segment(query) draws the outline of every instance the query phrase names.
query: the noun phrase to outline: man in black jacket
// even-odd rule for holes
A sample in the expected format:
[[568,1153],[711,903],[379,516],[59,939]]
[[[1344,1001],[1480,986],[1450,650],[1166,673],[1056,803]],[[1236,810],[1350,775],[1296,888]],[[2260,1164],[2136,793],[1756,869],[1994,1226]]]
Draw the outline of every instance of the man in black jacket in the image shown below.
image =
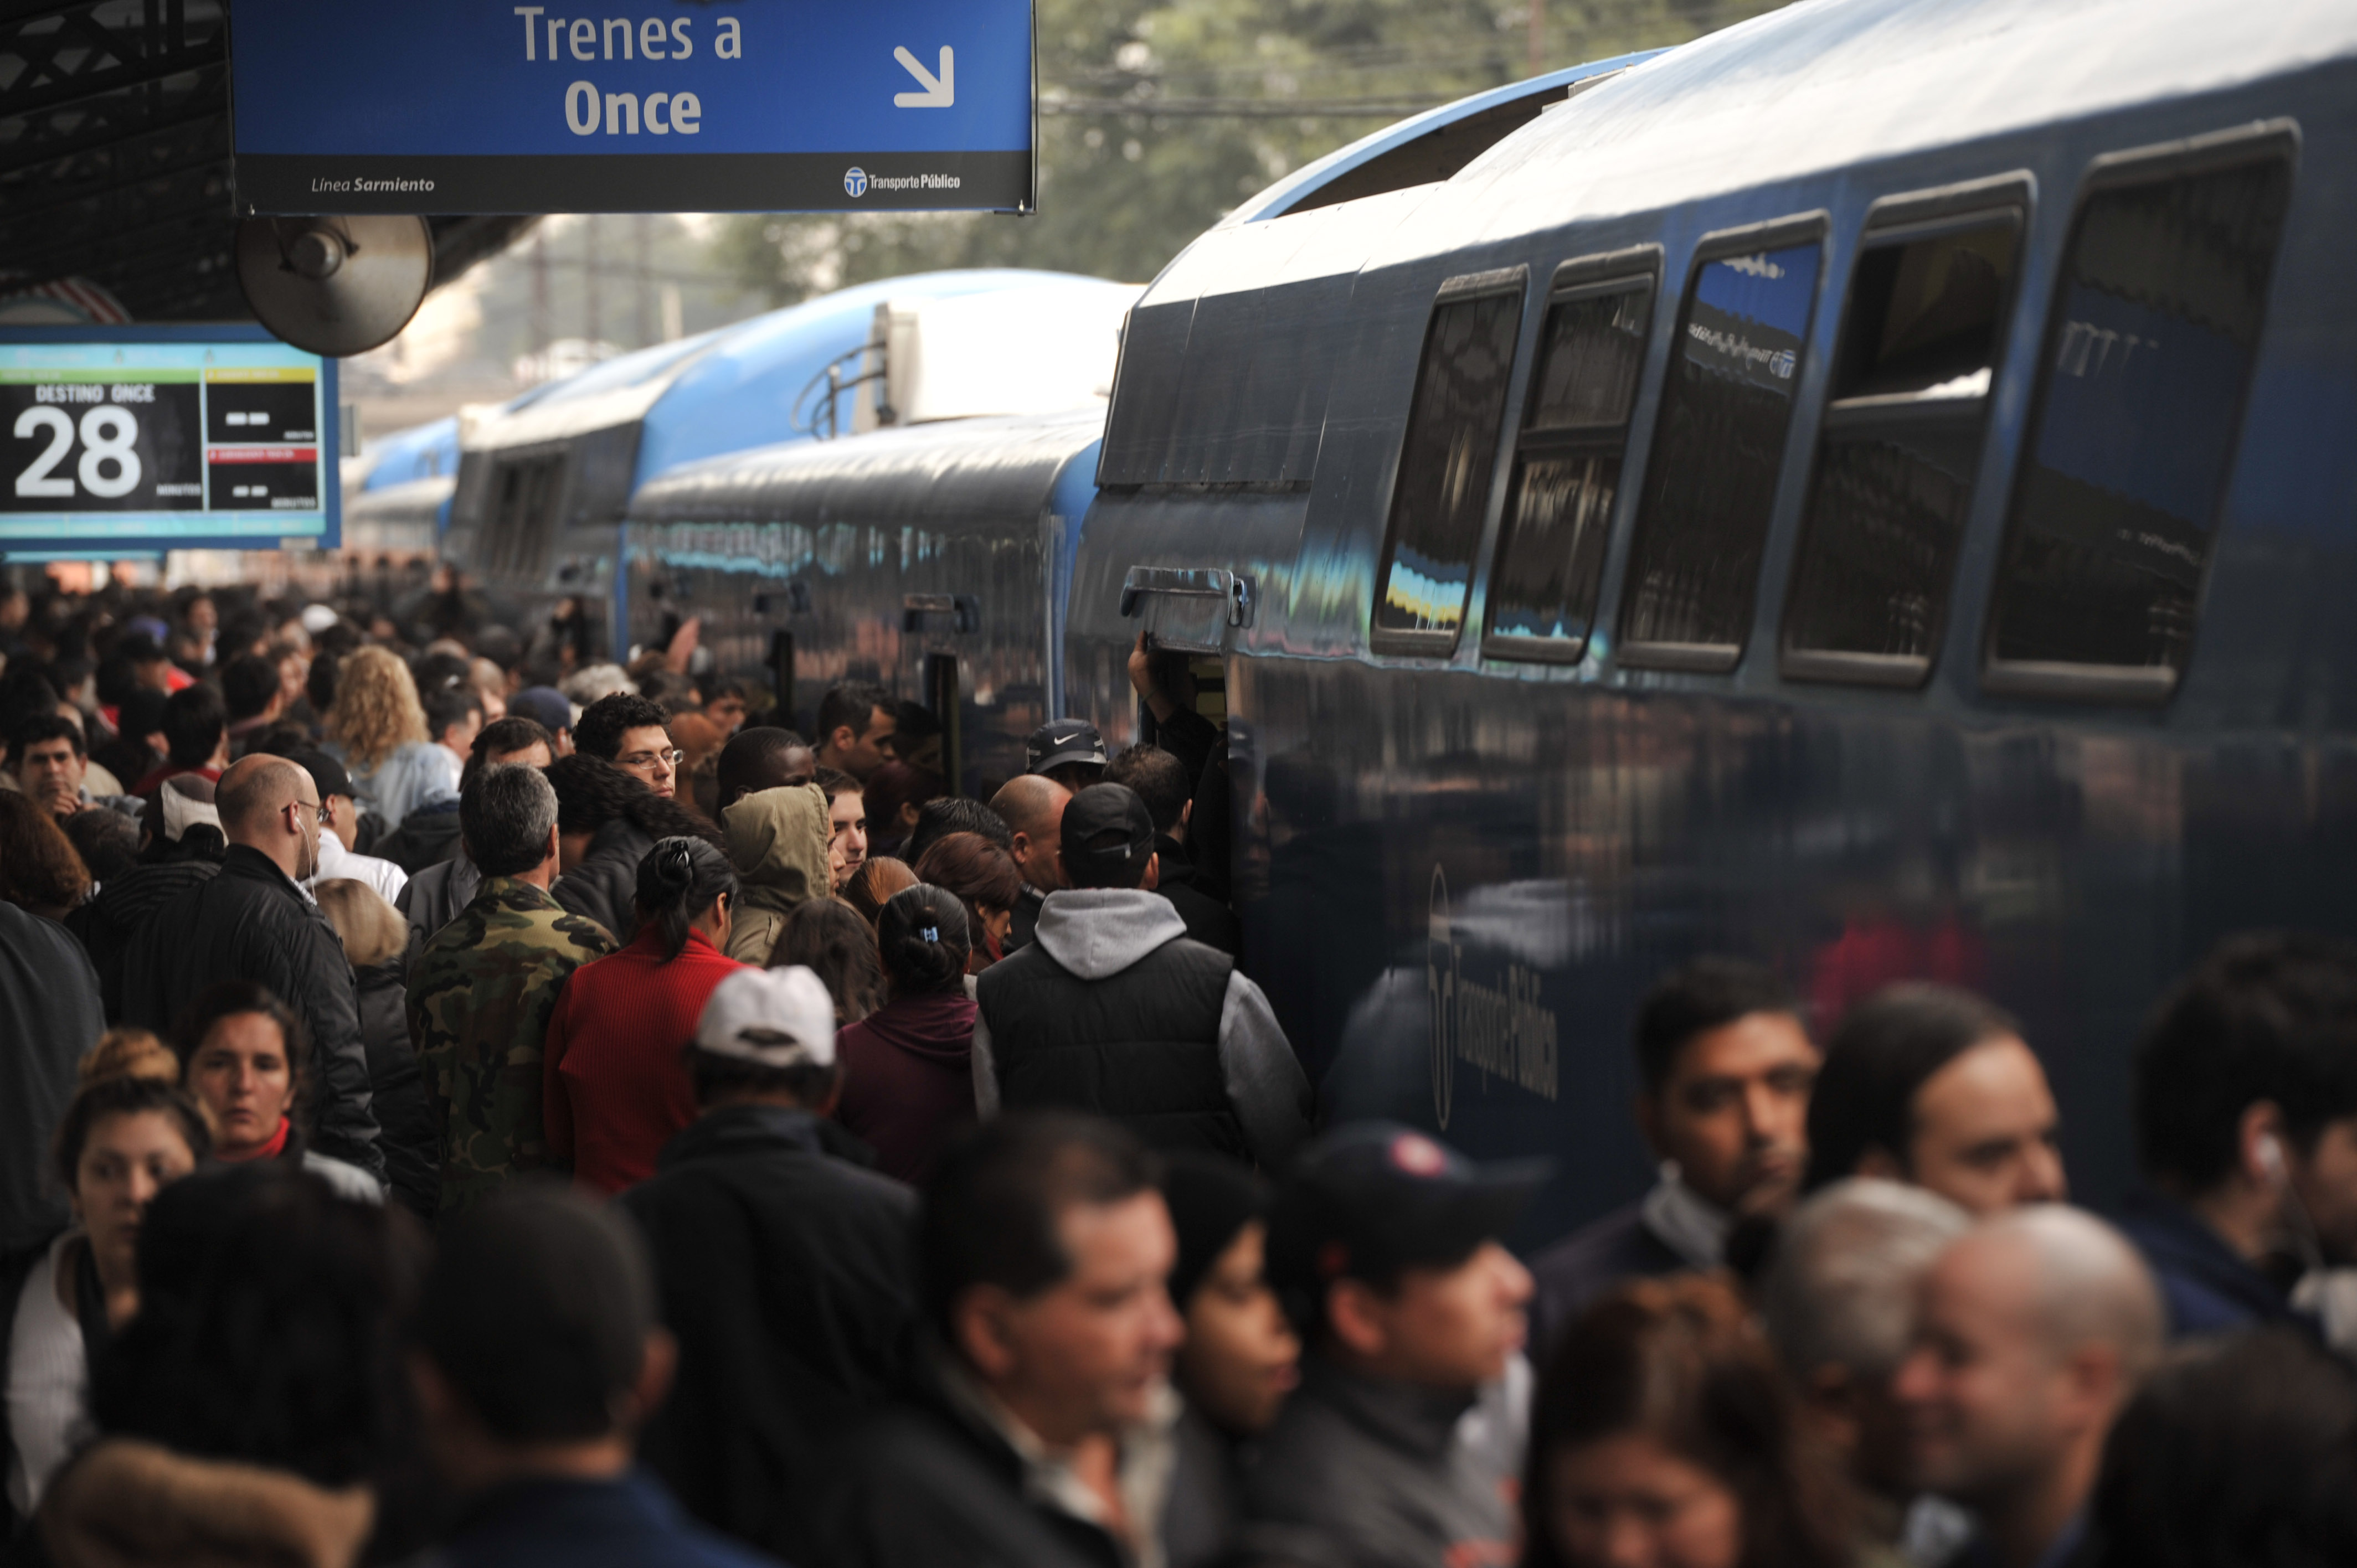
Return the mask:
[[919,1227],[920,1266],[930,1337],[920,1363],[925,1390],[864,1434],[849,1483],[836,1492],[833,1550],[821,1560],[869,1568],[1128,1568],[1152,1552],[1168,1487],[1177,1403],[1167,1377],[1184,1330],[1166,1291],[1177,1243],[1148,1155],[1131,1136],[1100,1120],[1048,1115],[1006,1117],[986,1123],[945,1155],[928,1187]]
[[1060,818],[1060,859],[1071,886],[1049,897],[1034,943],[985,971],[979,982],[973,1049],[979,1110],[1063,1109],[1112,1116],[1157,1149],[1194,1148],[1275,1168],[1307,1138],[1314,1096],[1263,993],[1225,954],[1189,939],[1178,913],[1153,891],[1157,865],[1151,819],[1136,794],[1120,784],[1099,784],[1075,796]]
[[673,1392],[645,1431],[641,1456],[694,1514],[791,1563],[817,1561],[815,1520],[840,1474],[841,1436],[891,1396],[905,1374],[918,1315],[910,1233],[917,1200],[906,1186],[823,1154],[818,1120],[841,1090],[831,993],[808,969],[742,970],[720,983],[706,1003],[688,1059],[702,1117],[663,1147],[655,1176],[619,1199],[651,1242],[664,1321],[682,1347]]
[[1155,745],[1138,745],[1121,753],[1107,768],[1104,781],[1127,786],[1144,801],[1154,825],[1157,878],[1154,890],[1179,913],[1190,939],[1234,957],[1241,952],[1241,928],[1235,914],[1222,900],[1204,889],[1185,842],[1194,804],[1184,762],[1173,753]]
[[255,755],[234,764],[221,779],[214,801],[229,844],[219,874],[156,908],[131,940],[124,969],[124,1022],[167,1033],[181,1009],[207,986],[230,978],[253,982],[284,999],[305,1021],[317,1069],[317,1145],[322,1153],[360,1166],[382,1181],[385,1172],[359,1021],[355,978],[334,928],[299,884],[317,868],[321,801],[309,774],[284,758]]

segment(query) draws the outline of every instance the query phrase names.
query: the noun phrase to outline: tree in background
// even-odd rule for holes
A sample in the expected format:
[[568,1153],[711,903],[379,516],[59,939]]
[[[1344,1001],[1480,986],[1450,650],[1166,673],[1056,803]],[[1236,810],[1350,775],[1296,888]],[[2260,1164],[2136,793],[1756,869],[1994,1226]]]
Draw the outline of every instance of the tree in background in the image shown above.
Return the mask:
[[1037,0],[1040,158],[1039,213],[1024,219],[991,214],[751,215],[729,220],[716,241],[715,262],[779,306],[852,284],[938,268],[1005,265],[1049,268],[1143,283],[1221,215],[1292,169],[1415,112],[1544,70],[1677,43],[1776,7],[1784,0],[1544,0],[1534,48],[1529,0],[1504,5],[1472,0]]

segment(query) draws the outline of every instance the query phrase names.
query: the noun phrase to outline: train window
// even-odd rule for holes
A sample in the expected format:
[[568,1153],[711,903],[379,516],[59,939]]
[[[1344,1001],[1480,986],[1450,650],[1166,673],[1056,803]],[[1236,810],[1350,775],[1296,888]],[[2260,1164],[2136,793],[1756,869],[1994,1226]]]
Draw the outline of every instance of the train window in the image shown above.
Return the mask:
[[1408,652],[1446,652],[1453,647],[1461,623],[1491,489],[1519,331],[1526,273],[1518,269],[1454,280],[1443,287],[1429,320],[1395,482],[1371,639],[1378,649]]
[[2268,128],[2099,163],[2074,221],[2048,328],[2024,459],[2011,504],[1986,640],[1986,686],[1995,692],[2094,700],[2163,701],[2173,689],[2190,651],[2201,582],[2229,471],[2292,182],[2293,134],[2286,127]]
[[1712,671],[1732,670],[1742,655],[1815,294],[1822,253],[1822,220],[1812,219],[1741,234],[1705,237],[1684,301],[1640,503],[1621,616],[1620,661],[1640,667]]
[[[1902,686],[1919,685],[1932,667],[1986,424],[1986,413],[2018,257],[2023,216],[2018,206],[1917,222],[1869,222],[1850,289],[1785,618],[1781,668],[1787,677]],[[1904,216],[1910,205],[1893,202],[1882,211]]]
[[1557,274],[1516,454],[1488,599],[1484,653],[1504,658],[1577,661],[1585,651],[1651,316],[1659,252],[1650,251],[1567,263]]

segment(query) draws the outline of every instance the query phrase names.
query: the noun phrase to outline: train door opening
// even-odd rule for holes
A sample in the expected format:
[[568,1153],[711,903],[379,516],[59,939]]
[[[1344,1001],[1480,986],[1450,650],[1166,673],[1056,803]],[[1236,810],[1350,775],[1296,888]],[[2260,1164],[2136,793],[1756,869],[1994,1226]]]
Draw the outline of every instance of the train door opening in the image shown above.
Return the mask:
[[[1224,728],[1229,712],[1227,666],[1222,655],[1160,648],[1150,654],[1156,688],[1179,706],[1194,712],[1216,729]],[[1151,706],[1142,697],[1137,703],[1136,733],[1142,744],[1157,744],[1160,728]]]
[[920,702],[931,714],[940,727],[941,754],[940,773],[954,791],[965,788],[962,738],[961,662],[956,653],[950,651],[929,651],[922,656]]

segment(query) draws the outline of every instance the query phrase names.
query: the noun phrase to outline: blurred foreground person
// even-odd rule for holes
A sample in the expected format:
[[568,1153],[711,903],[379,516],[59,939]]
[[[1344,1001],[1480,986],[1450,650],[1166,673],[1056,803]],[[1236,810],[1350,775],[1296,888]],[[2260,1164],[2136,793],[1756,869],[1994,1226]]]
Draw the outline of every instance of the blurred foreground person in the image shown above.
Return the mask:
[[442,1552],[443,1568],[748,1568],[766,1561],[688,1520],[660,1484],[632,1467],[637,1435],[665,1396],[676,1359],[675,1342],[659,1323],[656,1293],[643,1244],[624,1218],[552,1187],[528,1184],[496,1195],[447,1225],[419,1301],[410,1369],[427,1449],[437,1469],[465,1500],[465,1511]]
[[828,855],[829,827],[825,797],[814,785],[771,788],[744,796],[720,813],[728,856],[744,886],[726,950],[728,957],[751,965],[767,966],[787,918],[803,902],[827,897],[831,886]]
[[1813,1444],[1768,1348],[1734,1291],[1717,1279],[1685,1277],[1630,1283],[1590,1307],[1569,1326],[1543,1379],[1532,1414],[1529,1459],[1523,1494],[1526,1568],[1843,1568],[1850,1563],[1846,1493],[1826,1457]]
[[[978,1090],[1008,1110],[1060,1108],[1112,1116],[1156,1147],[1201,1149],[1276,1168],[1307,1139],[1314,1094],[1263,992],[1225,954],[1189,939],[1178,910],[1152,891],[1157,865],[1152,822],[1139,796],[1122,785],[1105,783],[1082,790],[1062,813],[1061,861],[1071,887],[1050,896],[1041,914],[1036,941],[985,973],[976,983]],[[953,835],[928,855],[928,864],[959,840]]]
[[2059,1150],[2059,1116],[2044,1069],[2009,1015],[1969,991],[1908,982],[1888,987],[1849,1010],[1830,1041],[1809,1114],[1810,1190],[1855,1175],[1920,1185],[1981,1217],[2015,1205],[2063,1201],[2069,1190]]
[[638,933],[627,946],[578,970],[567,983],[549,1019],[542,1063],[544,1129],[550,1162],[585,1187],[611,1195],[651,1174],[664,1143],[695,1119],[696,1103],[683,1054],[715,986],[743,967],[725,956],[737,889],[737,875],[724,854],[698,838],[673,837],[659,841],[640,862],[635,903]]
[[1179,1243],[1168,1291],[1188,1328],[1174,1379],[1187,1403],[1175,1432],[1178,1450],[1170,1499],[1163,1518],[1162,1541],[1167,1568],[1207,1568],[1226,1559],[1238,1540],[1245,1456],[1275,1420],[1298,1380],[1301,1343],[1267,1277],[1265,1254],[1272,1190],[1253,1172],[1217,1156],[1183,1153],[1168,1157],[1160,1185]]
[[349,1568],[377,1530],[375,1557],[390,1561],[417,1549],[415,1508],[377,1509],[379,1488],[401,1474],[405,1455],[397,1325],[413,1296],[417,1255],[398,1214],[336,1198],[318,1179],[274,1161],[204,1173],[172,1184],[150,1202],[139,1237],[138,1309],[93,1370],[91,1412],[100,1438],[59,1472],[39,1511],[42,1540],[59,1568],[134,1568],[205,1563]]
[[917,1201],[909,1187],[826,1155],[819,1122],[842,1084],[831,998],[807,970],[736,970],[713,989],[685,1057],[701,1116],[663,1147],[658,1171],[619,1200],[649,1240],[663,1318],[681,1345],[676,1385],[646,1430],[644,1460],[703,1520],[794,1563],[816,1561],[817,1521],[842,1468],[844,1434],[893,1394],[906,1371],[918,1316],[910,1234]]
[[382,1181],[386,1168],[371,1103],[366,1052],[360,1032],[355,980],[334,928],[302,886],[317,870],[322,804],[311,775],[284,758],[259,754],[238,762],[221,776],[214,800],[228,844],[219,873],[185,889],[150,913],[124,957],[124,1022],[158,1031],[169,1029],[198,993],[224,980],[243,980],[285,1001],[299,1015],[317,1061],[318,1093],[305,1108],[315,1122],[319,1152],[353,1164]]
[[920,1368],[923,1395],[884,1417],[863,1438],[853,1481],[840,1492],[833,1561],[872,1568],[935,1568],[948,1563],[1052,1568],[1123,1568],[1152,1558],[1168,1483],[1175,1403],[1167,1378],[1184,1329],[1165,1292],[1177,1245],[1148,1155],[1126,1132],[1095,1119],[1039,1115],[1006,1117],[983,1126],[945,1154],[924,1197],[918,1230],[921,1285],[931,1337]]
[[6,1529],[0,1531],[0,1552],[31,1516],[51,1476],[70,1452],[84,1420],[90,1364],[135,1313],[138,1302],[136,1244],[145,1210],[161,1189],[194,1170],[211,1150],[210,1130],[199,1108],[176,1086],[178,1064],[154,1037],[142,1036],[144,1059],[125,1060],[121,1071],[87,1080],[70,1104],[49,1147],[50,1169],[70,1205],[73,1224],[56,1238],[0,1262],[0,1379],[5,1391],[4,1438]]
[[2134,1095],[2138,1161],[2147,1186],[2122,1207],[2122,1224],[2161,1281],[2173,1335],[2190,1336],[2294,1318],[2291,1285],[2306,1271],[2357,1262],[2357,946],[2321,937],[2278,934],[2233,939],[2221,945],[2160,1004],[2136,1047]]
[[559,906],[548,891],[559,861],[557,795],[541,769],[511,767],[485,768],[468,787],[461,811],[468,855],[482,871],[482,886],[463,911],[427,942],[412,969],[405,1010],[439,1141],[439,1213],[466,1207],[520,1174],[546,1166],[543,1055],[548,1023],[563,987],[578,967],[614,950],[605,929]]
[[209,1113],[215,1130],[213,1156],[225,1163],[281,1160],[322,1178],[340,1197],[382,1204],[385,1191],[378,1178],[310,1147],[307,1122],[312,1062],[309,1041],[300,1019],[279,998],[248,981],[225,981],[202,992],[181,1015],[173,1039],[188,1089]]
[[1892,1381],[1892,1392],[1905,1417],[1912,1483],[1973,1510],[1980,1531],[1955,1561],[1963,1568],[2061,1568],[2089,1549],[2087,1508],[2110,1427],[2160,1355],[2165,1325],[2159,1293],[2134,1249],[2110,1226],[2081,1211],[2050,1204],[2002,1212],[1951,1244],[1923,1278],[1914,1346]]
[[834,1115],[844,1127],[875,1149],[879,1170],[914,1185],[927,1181],[943,1147],[976,1117],[971,1043],[976,1008],[963,983],[969,950],[963,908],[943,889],[917,885],[894,895],[877,913],[877,941],[890,997],[881,1008],[843,1029],[835,1041],[845,1076]]
[[60,926],[8,903],[0,902],[0,1037],[7,1046],[0,1054],[0,1257],[16,1253],[52,1236],[65,1216],[43,1179],[43,1152],[75,1090],[77,1064],[105,1026],[97,975],[81,944]]
[[1300,1385],[1278,1417],[1244,1483],[1245,1510],[1254,1549],[1310,1563],[1351,1563],[1356,1568],[1426,1568],[1512,1561],[1514,1479],[1521,1468],[1530,1370],[1522,1355],[1532,1279],[1501,1240],[1546,1176],[1544,1161],[1480,1167],[1419,1133],[1394,1123],[1370,1121],[1330,1133],[1301,1155],[1286,1178],[1268,1232],[1269,1273],[1308,1344]]
[[1544,1359],[1550,1336],[1589,1301],[1626,1279],[1718,1267],[1729,1233],[1741,1219],[1781,1215],[1797,1190],[1808,1155],[1806,1118],[1819,1060],[1787,989],[1763,967],[1730,959],[1703,958],[1663,976],[1640,1004],[1633,1035],[1640,1087],[1634,1111],[1641,1131],[1660,1165],[1659,1180],[1642,1200],[1596,1221],[1538,1256],[1532,1264],[1538,1289],[1534,1343]]
[[2179,1349],[2150,1378],[2112,1431],[2093,1502],[2094,1532],[2104,1544],[2099,1568],[2298,1568],[2357,1562],[2357,1390],[2347,1369],[2295,1331],[2277,1328],[2237,1335]]
[[1892,1398],[1891,1380],[1910,1350],[1921,1276],[1972,1222],[1964,1210],[1925,1189],[1869,1178],[1851,1178],[1824,1189],[1803,1204],[1781,1228],[1760,1294],[1765,1330],[1796,1391],[1806,1424],[1843,1460],[1861,1495],[1860,1541],[1862,1556],[1940,1568],[1970,1532],[1969,1521],[1953,1506],[1918,1493],[1908,1472],[1905,1417]]

